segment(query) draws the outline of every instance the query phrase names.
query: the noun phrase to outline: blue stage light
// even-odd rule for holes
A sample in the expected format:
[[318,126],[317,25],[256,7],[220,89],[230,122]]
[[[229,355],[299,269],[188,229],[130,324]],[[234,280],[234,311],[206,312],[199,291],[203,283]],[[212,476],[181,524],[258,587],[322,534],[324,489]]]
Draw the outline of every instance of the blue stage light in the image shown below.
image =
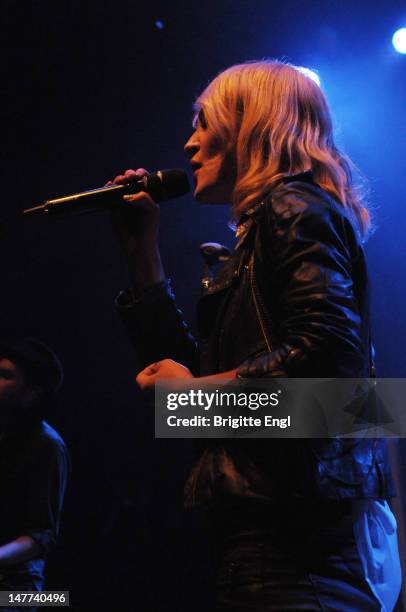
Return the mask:
[[396,51],[402,54],[406,54],[406,28],[401,28],[395,32],[392,38],[392,43]]
[[321,83],[319,75],[314,71],[306,67],[299,66],[298,69],[303,74],[311,79],[320,87]]

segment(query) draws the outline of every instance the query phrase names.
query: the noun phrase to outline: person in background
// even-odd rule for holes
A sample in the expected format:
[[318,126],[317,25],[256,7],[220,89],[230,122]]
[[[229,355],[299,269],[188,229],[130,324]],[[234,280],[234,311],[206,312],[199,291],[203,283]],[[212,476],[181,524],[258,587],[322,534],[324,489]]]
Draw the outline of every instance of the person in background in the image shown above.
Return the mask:
[[[44,571],[47,553],[57,540],[62,507],[69,468],[69,456],[63,439],[46,421],[52,414],[63,379],[63,370],[60,360],[51,348],[36,338],[24,338],[16,341],[0,344],[0,489],[2,498],[0,506],[0,591],[41,591],[44,583]],[[9,610],[3,606],[0,610]]]

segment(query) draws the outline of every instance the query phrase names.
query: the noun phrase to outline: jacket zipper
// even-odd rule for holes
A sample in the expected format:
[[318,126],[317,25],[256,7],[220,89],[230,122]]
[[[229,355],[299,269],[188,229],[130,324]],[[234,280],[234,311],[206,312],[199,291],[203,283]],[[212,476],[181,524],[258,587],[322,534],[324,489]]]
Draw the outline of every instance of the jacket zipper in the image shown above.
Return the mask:
[[262,334],[269,352],[272,352],[272,344],[267,328],[264,318],[263,313],[267,312],[258,289],[255,275],[254,264],[254,252],[250,259],[248,266],[251,290],[258,321]]

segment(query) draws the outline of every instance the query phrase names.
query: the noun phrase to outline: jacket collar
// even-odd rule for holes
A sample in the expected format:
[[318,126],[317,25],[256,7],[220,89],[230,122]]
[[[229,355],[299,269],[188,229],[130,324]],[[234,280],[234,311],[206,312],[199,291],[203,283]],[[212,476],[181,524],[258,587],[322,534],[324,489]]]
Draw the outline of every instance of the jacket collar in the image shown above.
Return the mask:
[[[233,253],[216,277],[204,291],[202,295],[209,295],[230,286],[239,276],[242,268],[245,262],[245,256],[244,249],[239,248],[244,244],[257,215],[265,205],[267,198],[265,195],[264,199],[256,203],[242,215],[237,225],[236,235],[238,240]],[[282,179],[282,183],[287,184],[293,182],[306,182],[312,184],[316,184],[313,178],[313,173],[310,171],[287,176]]]
[[312,184],[316,184],[313,173],[311,170],[292,175],[287,176],[282,178],[282,182],[286,184],[292,182],[296,181],[305,182]]
[[[236,225],[236,237],[244,236],[258,213],[261,211],[265,204],[266,196],[261,201],[256,203],[242,214]],[[317,185],[314,179],[313,172],[310,170],[304,172],[286,176],[282,178],[281,183],[286,184],[293,182],[305,182],[313,185]]]

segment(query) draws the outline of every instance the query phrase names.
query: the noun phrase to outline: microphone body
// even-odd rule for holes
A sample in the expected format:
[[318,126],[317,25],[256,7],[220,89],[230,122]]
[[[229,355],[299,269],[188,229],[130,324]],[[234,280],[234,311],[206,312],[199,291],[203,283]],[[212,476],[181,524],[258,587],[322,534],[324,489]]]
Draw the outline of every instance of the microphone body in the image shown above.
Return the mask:
[[125,184],[115,184],[108,186],[94,189],[63,197],[48,200],[38,206],[23,210],[23,215],[30,215],[41,213],[53,215],[62,214],[77,214],[105,210],[119,203],[123,195],[132,194],[143,191],[147,192],[152,198],[157,203],[181,196],[189,192],[190,187],[186,173],[181,169],[172,169],[168,170],[162,170],[144,176],[136,181],[130,181]]

